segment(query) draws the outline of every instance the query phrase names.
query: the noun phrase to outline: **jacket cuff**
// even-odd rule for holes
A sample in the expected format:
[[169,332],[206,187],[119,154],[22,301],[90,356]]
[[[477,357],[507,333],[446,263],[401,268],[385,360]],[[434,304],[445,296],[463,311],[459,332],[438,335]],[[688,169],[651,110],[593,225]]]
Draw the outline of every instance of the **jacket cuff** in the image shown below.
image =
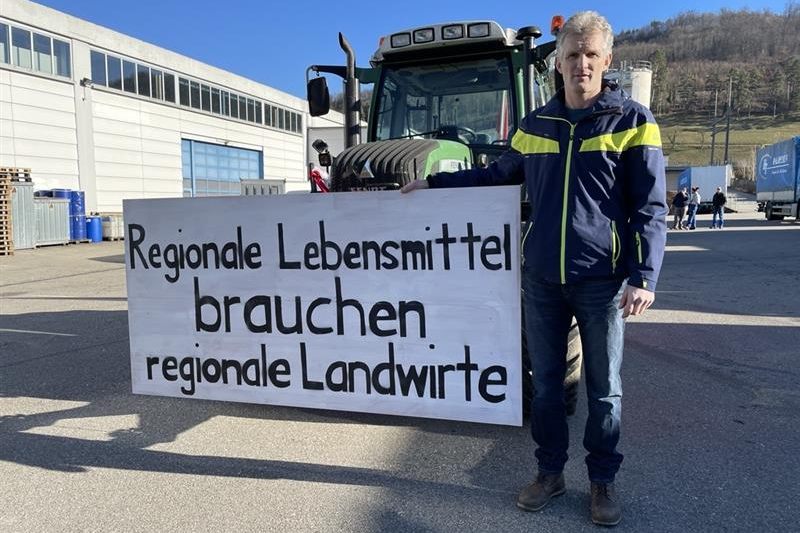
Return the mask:
[[647,279],[638,274],[631,274],[627,281],[627,285],[631,286],[644,289],[655,293],[656,282],[652,280]]
[[428,182],[429,188],[438,188],[439,186],[440,185],[436,182],[438,181],[435,176],[435,175],[430,174],[424,179]]

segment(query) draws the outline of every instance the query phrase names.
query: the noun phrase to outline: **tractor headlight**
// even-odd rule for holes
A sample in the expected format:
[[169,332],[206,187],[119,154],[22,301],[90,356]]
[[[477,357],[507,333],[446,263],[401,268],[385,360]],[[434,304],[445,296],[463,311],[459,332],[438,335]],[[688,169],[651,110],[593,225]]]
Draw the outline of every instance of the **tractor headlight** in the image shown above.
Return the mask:
[[442,27],[442,38],[445,40],[449,40],[463,38],[464,34],[464,27],[461,25],[451,25]]
[[433,28],[425,28],[425,29],[414,30],[413,37],[414,43],[425,43],[430,42],[434,40],[434,32]]
[[472,24],[468,26],[468,37],[473,38],[488,37],[490,33],[490,27],[489,23],[480,23],[478,24]]
[[394,48],[404,47],[411,44],[411,35],[408,33],[401,33],[392,35],[390,39],[391,47]]

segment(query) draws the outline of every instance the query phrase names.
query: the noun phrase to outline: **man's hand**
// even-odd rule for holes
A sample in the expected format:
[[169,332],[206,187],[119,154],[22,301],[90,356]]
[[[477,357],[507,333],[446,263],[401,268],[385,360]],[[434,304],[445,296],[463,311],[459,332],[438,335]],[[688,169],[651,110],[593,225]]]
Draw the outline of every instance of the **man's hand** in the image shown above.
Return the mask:
[[429,189],[429,182],[425,179],[421,180],[415,180],[405,185],[400,189],[401,193],[407,193],[417,189]]
[[627,285],[620,301],[619,308],[623,310],[623,318],[630,316],[637,316],[642,314],[653,304],[655,297],[654,292],[644,289]]

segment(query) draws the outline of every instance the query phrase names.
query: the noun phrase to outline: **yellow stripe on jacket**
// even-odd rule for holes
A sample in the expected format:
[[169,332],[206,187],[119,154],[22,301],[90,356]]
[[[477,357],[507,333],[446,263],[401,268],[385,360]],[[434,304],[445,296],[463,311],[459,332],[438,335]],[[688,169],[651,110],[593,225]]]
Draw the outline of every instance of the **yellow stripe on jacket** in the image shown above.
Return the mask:
[[518,129],[512,139],[511,146],[516,150],[522,154],[559,154],[559,145],[558,141],[544,137],[530,134]]
[[638,146],[644,146],[661,147],[661,142],[660,131],[657,125],[653,123],[645,123],[638,127],[615,133],[604,134],[583,140],[579,152],[598,151],[621,153],[630,148]]

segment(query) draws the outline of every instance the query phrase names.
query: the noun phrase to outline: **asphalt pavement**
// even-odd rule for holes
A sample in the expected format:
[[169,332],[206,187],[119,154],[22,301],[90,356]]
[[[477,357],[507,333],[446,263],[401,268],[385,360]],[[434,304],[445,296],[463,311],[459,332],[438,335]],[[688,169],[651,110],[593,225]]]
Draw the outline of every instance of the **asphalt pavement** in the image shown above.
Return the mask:
[[[581,441],[586,412],[583,401],[571,423],[571,457],[566,469],[567,493],[538,514],[515,508],[516,492],[533,478],[535,465],[528,425],[522,428],[183,399],[131,395],[123,242],[107,242],[25,250],[0,259],[0,532],[73,531],[339,531],[368,532],[403,531],[569,532],[597,530],[589,521],[589,497]],[[708,230],[710,215],[701,215],[697,231],[671,231],[655,307],[627,324],[621,452],[626,456],[616,483],[625,511],[617,532],[797,531],[800,425],[800,222],[767,222],[743,196],[739,213],[728,215],[725,230]]]

